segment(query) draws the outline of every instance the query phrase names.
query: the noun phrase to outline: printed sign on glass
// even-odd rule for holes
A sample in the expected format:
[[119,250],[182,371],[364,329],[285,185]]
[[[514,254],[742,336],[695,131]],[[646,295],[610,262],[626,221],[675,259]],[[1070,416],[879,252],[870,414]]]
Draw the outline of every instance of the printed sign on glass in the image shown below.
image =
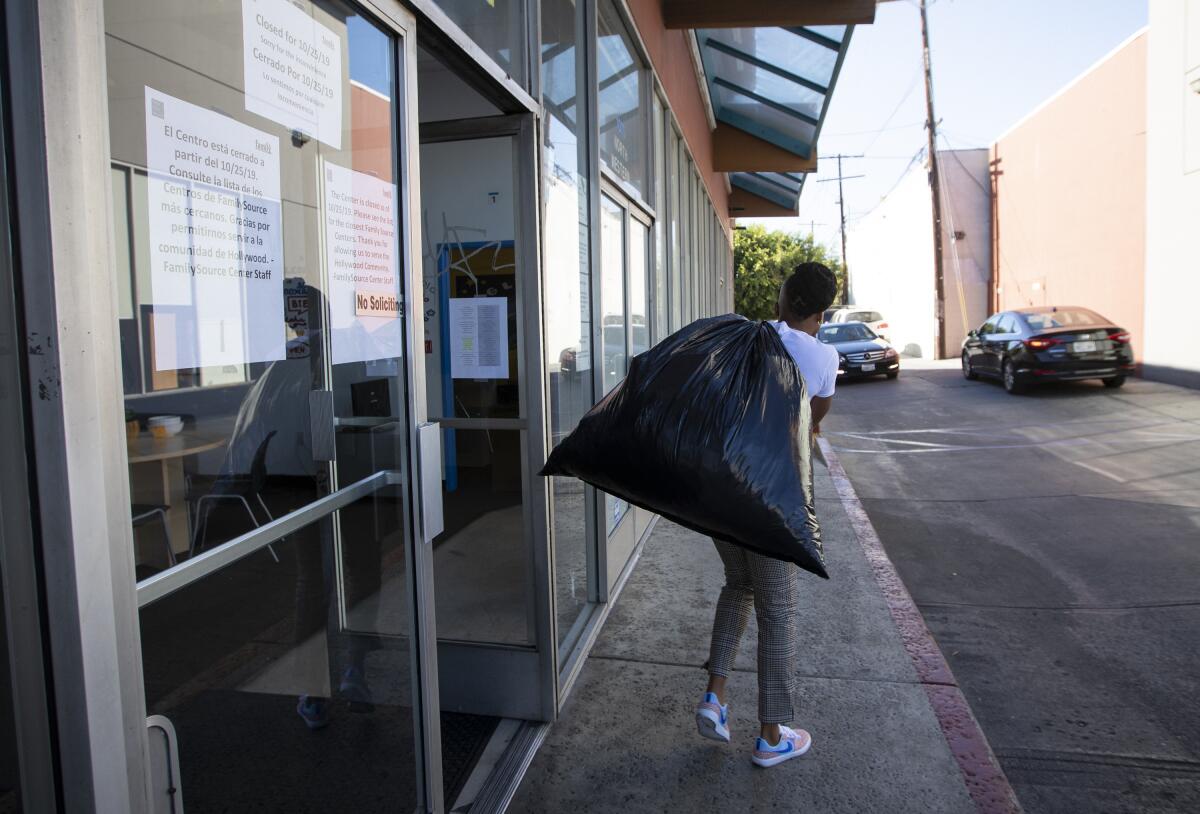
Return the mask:
[[286,127],[316,138],[335,148],[341,148],[342,126],[342,88],[344,83],[340,36],[286,0],[242,0],[243,50],[246,108]]
[[451,354],[451,374],[453,379],[509,379],[507,297],[479,297],[474,298],[455,298],[449,300],[449,319]]
[[357,362],[401,356],[402,335],[399,317],[401,305],[398,267],[396,185],[373,176],[325,162],[323,207],[329,294],[332,364]]
[[161,371],[275,360],[284,357],[285,334],[278,138],[223,115],[145,87],[145,104],[148,178],[148,210],[153,316],[154,370]]

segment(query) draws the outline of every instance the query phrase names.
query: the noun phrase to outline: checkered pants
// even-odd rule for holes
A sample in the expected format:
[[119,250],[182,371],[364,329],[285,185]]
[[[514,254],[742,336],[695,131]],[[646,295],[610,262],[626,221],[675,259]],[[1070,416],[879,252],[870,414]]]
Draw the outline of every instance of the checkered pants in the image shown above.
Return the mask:
[[752,604],[756,612],[758,627],[759,722],[786,724],[794,719],[793,698],[794,692],[798,605],[798,568],[793,564],[756,554],[729,543],[713,540],[726,571],[726,583],[721,591],[715,614],[708,667],[710,674],[728,677],[733,668],[740,641],[748,622]]

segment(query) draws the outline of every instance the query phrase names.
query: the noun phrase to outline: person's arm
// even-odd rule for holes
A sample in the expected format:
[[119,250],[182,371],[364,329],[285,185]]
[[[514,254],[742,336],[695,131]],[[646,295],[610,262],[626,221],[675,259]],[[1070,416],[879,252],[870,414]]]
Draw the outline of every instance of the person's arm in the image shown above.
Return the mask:
[[825,373],[823,386],[817,391],[823,395],[813,396],[811,400],[813,434],[819,434],[821,421],[830,411],[835,390],[839,360],[837,353],[830,347],[830,351]]
[[829,412],[829,408],[833,406],[833,396],[812,396],[812,431],[817,432],[821,432],[821,421]]
[[812,425],[814,433],[820,433],[820,422],[828,413],[832,404],[832,396],[821,397],[817,396],[811,399]]

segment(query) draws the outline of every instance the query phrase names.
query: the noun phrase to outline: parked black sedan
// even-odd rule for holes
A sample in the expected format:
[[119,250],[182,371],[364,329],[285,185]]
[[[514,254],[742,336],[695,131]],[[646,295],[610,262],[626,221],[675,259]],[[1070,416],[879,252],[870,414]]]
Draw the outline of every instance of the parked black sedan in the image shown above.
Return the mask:
[[1078,307],[1042,307],[1011,310],[993,315],[979,329],[970,331],[962,345],[962,373],[968,379],[976,379],[980,374],[999,378],[1009,393],[1021,393],[1033,384],[1049,381],[1100,379],[1110,388],[1120,387],[1134,368],[1130,333],[1089,309]]
[[899,375],[900,367],[899,354],[890,344],[872,331],[870,327],[860,321],[823,324],[818,330],[817,337],[820,341],[834,346],[839,355],[838,378],[884,375],[893,380]]

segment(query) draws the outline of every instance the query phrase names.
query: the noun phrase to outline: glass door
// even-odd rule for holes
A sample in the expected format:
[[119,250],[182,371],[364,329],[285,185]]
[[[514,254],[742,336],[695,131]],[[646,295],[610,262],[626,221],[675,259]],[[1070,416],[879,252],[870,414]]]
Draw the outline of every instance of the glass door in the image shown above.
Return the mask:
[[[441,426],[443,457],[442,487],[446,524],[433,543],[441,701],[445,711],[476,716],[550,720],[554,709],[554,670],[547,534],[546,484],[535,474],[544,460],[545,435],[529,428],[542,426],[541,310],[536,257],[537,202],[533,116],[453,105],[461,79],[430,56],[423,55],[420,92],[441,100],[422,108],[420,159],[424,257],[425,399],[430,418]],[[437,117],[489,112],[466,120]]]
[[[607,394],[623,381],[629,369],[630,359],[650,348],[650,299],[651,225],[648,217],[613,185],[606,181],[602,187],[601,204],[601,274],[600,297],[603,369],[599,377],[603,393]],[[653,515],[611,495],[603,495],[603,527],[606,534],[605,577],[608,590],[614,589],[644,532],[649,528]]]
[[[440,527],[439,446],[414,398],[422,365],[413,359],[414,237],[407,226],[414,208],[415,96],[411,17],[392,3],[373,11],[341,0],[248,0],[215,6],[176,0],[107,0],[105,18],[117,293],[143,673],[156,796],[187,811],[364,809],[441,810],[442,800],[432,585],[428,542]],[[435,492],[422,488],[421,472],[430,473]]]

